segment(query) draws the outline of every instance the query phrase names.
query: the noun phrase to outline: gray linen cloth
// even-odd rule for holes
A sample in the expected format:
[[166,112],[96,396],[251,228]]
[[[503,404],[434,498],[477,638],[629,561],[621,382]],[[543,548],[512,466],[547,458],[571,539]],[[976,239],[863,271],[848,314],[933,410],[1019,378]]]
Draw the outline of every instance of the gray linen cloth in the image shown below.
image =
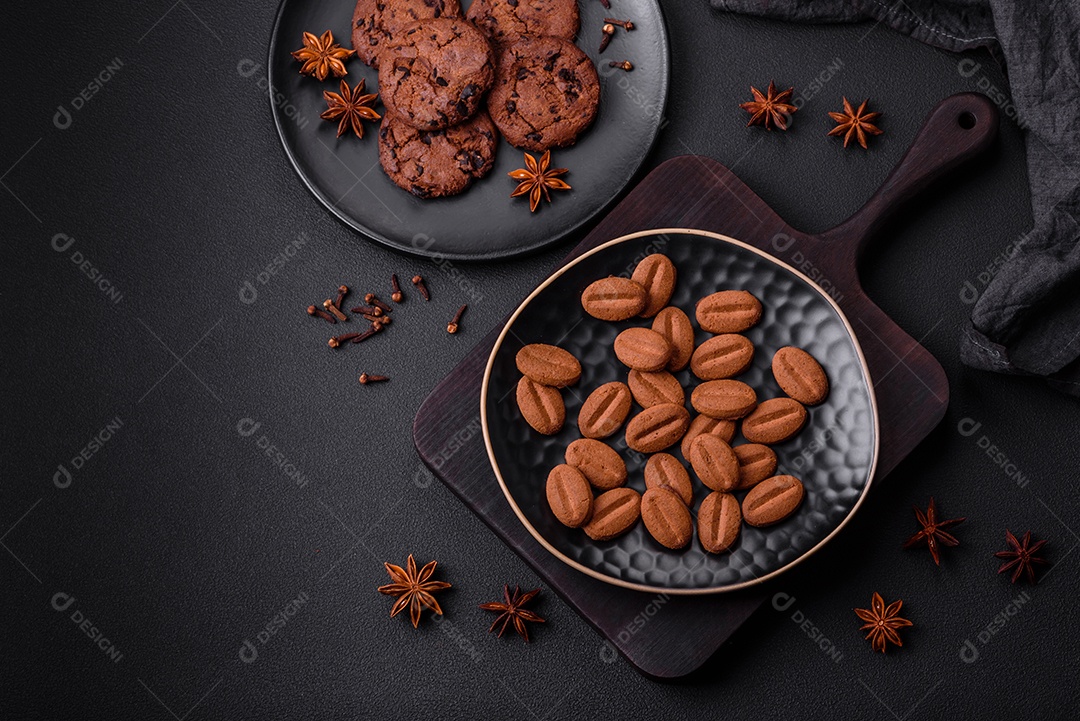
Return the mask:
[[926,43],[956,52],[985,46],[1006,67],[1013,98],[991,98],[1024,129],[1034,226],[1018,243],[998,238],[1004,249],[997,270],[984,289],[971,284],[969,297],[975,300],[971,324],[961,339],[961,359],[969,366],[998,372],[1043,376],[1058,389],[1080,397],[1080,0],[709,0],[718,9],[800,22],[832,22],[877,21]]

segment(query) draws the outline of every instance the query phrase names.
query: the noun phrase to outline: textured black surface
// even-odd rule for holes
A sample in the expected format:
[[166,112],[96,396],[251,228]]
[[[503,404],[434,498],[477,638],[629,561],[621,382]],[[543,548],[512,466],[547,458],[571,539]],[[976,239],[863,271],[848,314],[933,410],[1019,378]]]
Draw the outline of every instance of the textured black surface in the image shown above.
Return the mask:
[[[607,578],[638,586],[644,591],[720,590],[756,581],[790,566],[816,547],[848,517],[869,481],[875,450],[875,419],[863,362],[844,321],[822,291],[759,253],[712,236],[669,233],[648,234],[613,245],[577,261],[530,301],[513,322],[495,354],[487,394],[487,418],[494,457],[510,495],[535,532],[568,559]],[[629,275],[640,258],[661,251],[674,262],[678,275],[671,303],[693,317],[695,301],[721,289],[741,289],[753,293],[764,305],[761,321],[745,333],[756,348],[751,366],[737,378],[757,390],[759,401],[783,396],[770,371],[772,356],[781,347],[795,344],[821,359],[830,377],[830,393],[825,402],[808,410],[807,424],[797,436],[774,447],[780,464],[777,472],[797,475],[807,491],[800,509],[787,521],[768,528],[744,527],[729,553],[709,554],[694,540],[687,549],[670,550],[657,543],[639,522],[626,534],[608,542],[592,542],[581,529],[566,528],[552,514],[543,490],[549,470],[564,461],[565,448],[581,435],[575,423],[583,401],[599,386],[615,380],[626,382],[628,369],[615,358],[612,348],[616,336],[627,327],[651,327],[651,320],[637,318],[612,324],[586,315],[578,299],[589,282],[611,275]],[[518,350],[527,343],[551,343],[569,351],[582,362],[582,380],[562,391],[568,419],[560,433],[544,437],[529,427],[519,412],[514,391],[521,375],[514,362]],[[645,492],[643,473],[648,456],[631,451],[625,443],[625,427],[605,441],[627,461],[629,487]],[[693,417],[689,395],[698,382],[688,368],[674,374],[686,390],[686,406]],[[695,488],[694,517],[708,491],[691,471]],[[697,329],[697,345],[712,335]],[[732,445],[747,442],[739,431]],[[635,403],[631,417],[642,409]]]
[[[865,258],[864,281],[877,303],[942,360],[951,384],[952,405],[940,429],[883,484],[849,526],[849,542],[785,577],[775,606],[766,605],[701,672],[675,684],[650,683],[608,650],[582,619],[548,592],[536,607],[548,620],[530,644],[485,636],[491,615],[475,607],[499,595],[503,583],[535,584],[529,569],[444,487],[421,473],[409,429],[424,395],[565,255],[570,242],[528,259],[486,265],[416,261],[359,241],[304,190],[280,149],[261,85],[274,3],[178,3],[14,6],[7,16],[0,212],[5,224],[2,398],[5,404],[0,540],[0,716],[7,718],[172,718],[314,718],[667,717],[821,718],[1060,717],[1080,703],[1073,673],[1080,634],[1072,623],[1080,514],[1073,477],[1078,461],[1075,403],[1033,381],[973,372],[960,367],[955,342],[989,266],[1030,224],[1020,132],[1006,121],[997,148],[894,222]],[[1008,85],[983,54],[977,74],[964,76],[953,57],[869,25],[800,27],[715,14],[702,2],[663,2],[672,40],[673,83],[666,127],[648,164],[689,151],[712,155],[731,167],[791,223],[808,231],[829,227],[853,212],[898,160],[931,106],[951,92]],[[424,273],[434,296],[426,306],[411,293],[398,324],[371,344],[331,352],[324,343],[330,330],[301,311],[343,282],[384,292],[390,271]],[[409,552],[440,560],[438,575],[456,585],[442,596],[447,620],[413,629],[374,588],[385,581],[382,560],[403,563]],[[786,136],[746,130],[735,104],[773,76],[812,95]],[[914,623],[900,652],[874,656],[860,636],[851,607],[865,607],[873,590],[898,599]],[[1006,527],[1048,538],[1052,568],[1035,589],[1015,588],[994,574]],[[866,154],[823,137],[840,95],[874,98],[886,132]],[[943,514],[968,516],[938,569],[922,551],[898,548],[915,527],[910,507],[934,494]],[[79,611],[123,654],[115,664],[71,619]],[[71,461],[112,418],[123,424],[79,469]],[[123,295],[115,304],[71,260],[78,252]],[[263,437],[308,479],[301,489],[258,446]],[[71,101],[117,57],[122,64],[80,110]],[[263,643],[258,634],[302,592],[308,601]],[[444,325],[460,302],[470,303],[459,338],[446,335]],[[388,371],[395,379],[384,386],[357,387],[358,371]],[[303,232],[305,240],[273,274],[265,268]],[[254,664],[238,658],[245,638],[259,650]],[[57,592],[76,598],[64,613],[49,605]],[[53,483],[61,463],[73,473],[65,489]],[[245,417],[262,424],[250,437],[236,431]],[[58,104],[71,114],[66,130],[53,123]],[[61,253],[50,242],[60,232],[75,241]],[[818,91],[812,85],[830,65],[840,66]],[[252,304],[239,299],[245,281],[258,293]],[[665,607],[642,608],[642,623]]]
[[[273,104],[279,133],[296,168],[317,198],[345,222],[398,249],[429,256],[472,259],[505,257],[546,246],[585,226],[618,196],[645,160],[662,124],[670,71],[668,43],[660,7],[655,0],[623,0],[619,12],[636,21],[635,31],[614,36],[604,54],[597,53],[603,19],[609,12],[596,0],[588,0],[581,5],[581,28],[577,44],[595,62],[601,84],[600,108],[595,122],[572,147],[552,151],[552,167],[568,167],[571,192],[554,193],[553,205],[530,215],[527,199],[506,201],[515,184],[506,173],[524,166],[522,153],[504,140],[499,142],[494,169],[460,196],[422,201],[396,186],[379,167],[375,123],[368,126],[371,136],[362,141],[354,137],[335,138],[337,125],[319,120],[318,114],[327,107],[321,93],[324,87],[337,91],[338,79],[322,82],[297,74],[298,65],[288,52],[299,47],[301,32],[315,28],[331,29],[338,41],[351,48],[350,23],[356,0],[289,0],[282,4],[271,50],[270,80],[281,91],[282,100]],[[354,85],[363,77],[369,92],[377,92],[377,73],[355,58],[349,60],[347,80]],[[610,61],[630,59],[636,66],[631,74],[608,66]]]

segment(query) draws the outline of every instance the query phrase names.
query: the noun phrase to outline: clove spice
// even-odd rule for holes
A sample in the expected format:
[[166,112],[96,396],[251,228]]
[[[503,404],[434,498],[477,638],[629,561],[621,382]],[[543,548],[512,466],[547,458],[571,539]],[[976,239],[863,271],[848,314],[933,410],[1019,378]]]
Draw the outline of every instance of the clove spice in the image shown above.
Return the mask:
[[361,335],[359,332],[354,332],[332,337],[327,341],[330,348],[338,348],[341,344],[352,340]]
[[430,293],[421,275],[415,275],[412,279],[413,284],[415,285],[425,300],[426,301],[430,301]]
[[399,282],[398,277],[395,272],[391,277],[391,283],[392,289],[391,300],[395,303],[400,303],[403,299],[403,294]]
[[602,54],[609,44],[615,32],[615,26],[610,23],[605,23],[602,27],[602,36],[598,52]]
[[323,303],[323,308],[335,316],[338,320],[343,322],[347,320],[347,316],[335,305],[331,299],[326,299]]
[[388,381],[389,377],[386,376],[370,374],[365,372],[360,375],[358,380],[360,384],[366,384],[378,382]]
[[334,304],[337,309],[341,310],[342,302],[349,289],[346,285],[340,285],[338,291],[338,295]]
[[372,293],[367,293],[364,297],[365,303],[376,307],[387,313],[391,312],[392,308]]
[[633,66],[631,62],[627,60],[622,61],[613,61],[609,62],[609,67],[615,68],[619,68],[623,70],[628,72],[633,70]]
[[447,326],[447,333],[454,334],[458,331],[460,322],[463,314],[467,308],[467,304],[463,304],[458,310],[451,321]]
[[320,310],[314,305],[309,305],[307,309],[307,313],[312,316],[321,318],[332,324],[336,324],[336,319],[331,315],[322,310]]

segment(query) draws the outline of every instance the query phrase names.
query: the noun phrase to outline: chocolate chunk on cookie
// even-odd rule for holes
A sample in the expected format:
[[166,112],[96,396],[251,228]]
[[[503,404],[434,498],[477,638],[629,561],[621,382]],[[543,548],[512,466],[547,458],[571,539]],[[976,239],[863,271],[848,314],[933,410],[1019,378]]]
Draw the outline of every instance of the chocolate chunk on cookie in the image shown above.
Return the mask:
[[536,151],[571,145],[596,117],[600,92],[599,78],[592,61],[571,42],[559,38],[523,36],[511,45],[503,46],[497,63],[495,84],[489,97],[488,106],[491,116],[507,140],[516,147]]
[[384,118],[379,133],[379,157],[383,169],[395,184],[421,198],[428,198],[454,195],[462,192],[476,179],[487,174],[493,168],[497,142],[497,130],[486,112],[481,112],[465,123],[441,130],[428,131],[415,128],[389,115]]
[[353,17],[352,43],[358,57],[369,66],[378,68],[378,54],[393,37],[410,25],[421,20],[460,17],[459,0],[358,0]]
[[465,20],[441,18],[412,24],[393,37],[379,56],[379,87],[382,101],[388,112],[409,125],[425,130],[435,130],[458,124],[475,114],[494,79],[494,65],[490,45],[482,33]]
[[572,40],[579,29],[579,16],[577,0],[473,0],[465,16],[496,44],[511,44],[523,35],[552,36]]

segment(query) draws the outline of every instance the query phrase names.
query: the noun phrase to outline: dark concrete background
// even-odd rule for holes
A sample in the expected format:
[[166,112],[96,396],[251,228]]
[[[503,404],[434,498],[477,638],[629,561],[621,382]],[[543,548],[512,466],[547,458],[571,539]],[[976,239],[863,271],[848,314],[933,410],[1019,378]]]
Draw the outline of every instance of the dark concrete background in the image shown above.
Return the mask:
[[[280,149],[259,77],[237,71],[244,60],[264,65],[274,3],[165,2],[12,6],[6,28],[0,207],[7,239],[3,246],[3,483],[0,487],[0,718],[504,718],[699,717],[824,718],[1058,717],[1077,704],[1074,598],[1078,517],[1076,403],[1034,381],[969,371],[958,362],[958,338],[984,270],[1031,225],[1021,131],[1007,119],[994,151],[942,183],[891,224],[865,260],[864,281],[874,299],[942,361],[952,385],[951,411],[929,440],[877,488],[841,538],[835,566],[808,563],[774,584],[786,610],[764,607],[700,673],[674,684],[645,680],[621,659],[611,662],[588,624],[548,592],[536,608],[549,619],[530,645],[485,635],[491,616],[475,606],[498,596],[503,583],[535,586],[535,575],[439,483],[426,484],[410,438],[414,411],[436,382],[551,269],[572,243],[529,258],[485,265],[441,264],[405,257],[366,242],[340,225],[303,189]],[[949,93],[1008,85],[985,53],[962,59],[870,25],[800,27],[714,13],[703,1],[664,2],[674,54],[668,120],[649,165],[686,152],[713,156],[729,166],[796,227],[817,231],[836,224],[859,207],[902,155],[928,109]],[[391,272],[427,275],[435,297],[429,305],[409,302],[385,339],[336,353],[325,348],[327,329],[302,313],[340,283],[381,290]],[[440,561],[445,619],[413,629],[404,618],[389,619],[383,560],[403,563],[408,554]],[[810,94],[787,135],[747,130],[737,104],[772,77]],[[1037,587],[1012,586],[995,572],[1006,528],[1048,539],[1051,566]],[[906,602],[905,646],[881,657],[862,640],[852,607],[866,607],[874,590]],[[865,154],[823,136],[841,96],[871,97],[886,132]],[[916,525],[910,508],[933,495],[946,516],[968,516],[938,569],[924,551],[899,550]],[[449,337],[443,324],[462,301],[471,304],[461,334]],[[362,369],[395,376],[380,388],[357,385]],[[71,101],[97,78],[110,76],[79,110]],[[289,255],[264,284],[257,277],[281,252]],[[240,660],[246,639],[259,653],[252,664]],[[258,289],[253,303],[239,299],[245,281]],[[259,446],[273,444],[281,464]],[[287,462],[304,480],[286,478]]]

